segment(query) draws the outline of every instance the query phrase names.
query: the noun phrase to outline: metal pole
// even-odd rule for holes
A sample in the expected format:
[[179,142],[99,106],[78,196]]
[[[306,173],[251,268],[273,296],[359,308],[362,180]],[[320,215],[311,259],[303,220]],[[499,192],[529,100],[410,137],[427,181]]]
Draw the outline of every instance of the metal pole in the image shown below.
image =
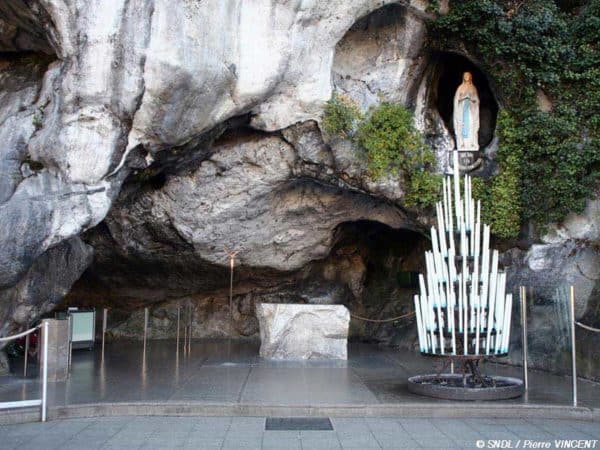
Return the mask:
[[521,308],[522,334],[522,343],[523,365],[523,370],[524,388],[526,392],[528,389],[528,349],[527,326],[527,310],[526,293],[526,289],[524,286],[520,286]]
[[28,334],[25,339],[25,344],[24,363],[23,376],[26,377],[27,375],[28,360],[29,342],[30,335]]
[[576,325],[575,310],[575,304],[574,287],[572,284],[570,287],[570,296],[571,324],[571,334],[572,356],[572,380],[573,402],[573,406],[577,407],[577,379],[576,356],[576,350],[575,329]]
[[230,257],[230,293],[229,297],[230,319],[230,340],[233,336],[234,328],[233,305],[233,282],[234,268],[234,264],[235,254],[231,252]]
[[148,323],[149,311],[147,307],[145,308],[144,309],[144,326],[143,345],[143,350],[145,356],[146,348],[147,333]]
[[104,307],[103,312],[102,335],[102,360],[104,360],[105,348],[105,336],[107,328],[107,319],[108,309]]
[[184,323],[184,344],[183,348],[184,350],[184,354],[187,354],[187,325],[188,324]]
[[69,372],[71,368],[72,354],[72,317],[71,315],[67,313],[68,327],[68,366]]
[[177,309],[177,318],[176,341],[176,345],[177,351],[179,350],[180,332],[180,306],[178,306]]
[[47,320],[43,320],[43,362],[42,385],[42,422],[45,422],[47,418],[47,389],[48,367],[48,324]]
[[187,306],[189,306],[188,311],[189,309],[188,324],[189,328],[188,337],[188,355],[191,351],[192,329],[192,307],[191,303]]

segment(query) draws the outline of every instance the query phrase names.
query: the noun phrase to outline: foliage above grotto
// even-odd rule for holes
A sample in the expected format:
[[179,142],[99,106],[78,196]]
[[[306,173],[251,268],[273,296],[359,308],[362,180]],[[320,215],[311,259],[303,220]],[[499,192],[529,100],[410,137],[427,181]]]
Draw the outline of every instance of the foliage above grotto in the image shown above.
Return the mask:
[[[502,237],[516,237],[522,222],[530,220],[541,227],[551,222],[561,222],[570,211],[581,212],[597,188],[600,158],[598,106],[600,102],[600,0],[591,0],[574,8],[548,0],[466,0],[450,2],[450,12],[429,23],[429,34],[433,49],[466,53],[478,60],[489,75],[504,108],[498,127],[500,146],[498,154],[499,174],[483,187],[481,194],[488,199],[486,215],[496,233]],[[549,99],[544,107],[540,107],[540,97]]]
[[325,106],[323,122],[323,128],[329,135],[353,141],[366,157],[369,175],[374,179],[379,179],[389,175],[403,177],[405,193],[404,205],[410,209],[417,210],[432,206],[438,199],[441,183],[441,176],[435,173],[436,161],[433,151],[425,142],[421,133],[415,128],[413,114],[402,105],[385,101],[370,110],[366,116],[362,115],[356,105],[350,100],[335,93]]

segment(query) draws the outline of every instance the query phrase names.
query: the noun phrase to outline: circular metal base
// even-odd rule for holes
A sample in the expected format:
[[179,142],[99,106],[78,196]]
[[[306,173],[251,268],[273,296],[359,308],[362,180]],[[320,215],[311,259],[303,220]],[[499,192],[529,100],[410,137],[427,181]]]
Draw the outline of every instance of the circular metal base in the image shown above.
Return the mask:
[[451,400],[498,400],[514,398],[522,395],[524,391],[523,381],[517,378],[497,376],[489,377],[484,377],[494,386],[475,386],[463,385],[463,374],[431,374],[414,376],[408,379],[408,390],[413,393],[420,395]]

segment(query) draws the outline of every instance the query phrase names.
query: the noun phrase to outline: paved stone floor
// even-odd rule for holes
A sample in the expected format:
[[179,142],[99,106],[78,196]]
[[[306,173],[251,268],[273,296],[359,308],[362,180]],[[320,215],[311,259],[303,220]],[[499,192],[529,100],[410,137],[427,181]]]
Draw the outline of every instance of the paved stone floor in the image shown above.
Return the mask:
[[[350,344],[348,361],[334,361],[280,362],[261,359],[258,355],[258,342],[193,341],[189,355],[181,350],[177,354],[175,341],[149,341],[145,356],[140,342],[120,342],[106,346],[104,362],[98,347],[94,351],[80,350],[74,352],[71,376],[67,382],[50,384],[49,406],[59,406],[92,403],[135,402],[200,402],[225,404],[292,405],[304,406],[327,405],[379,405],[384,404],[445,402],[440,400],[417,396],[408,392],[406,384],[408,376],[435,372],[435,361],[411,352],[401,352],[390,348],[364,344]],[[537,404],[568,405],[571,401],[571,382],[569,377],[556,376],[543,371],[530,371],[530,391],[526,397],[505,401],[506,404]],[[34,379],[25,380],[17,376],[0,377],[0,402],[39,398],[39,382]],[[579,405],[600,408],[600,384],[579,380]],[[485,373],[521,377],[522,369],[489,362],[485,367]]]
[[587,440],[595,448],[599,448],[600,427],[598,423],[573,421],[533,419],[526,420],[510,419],[448,419],[332,418],[333,431],[265,431],[265,417],[112,417],[111,418],[77,419],[38,423],[0,426],[0,448],[24,450],[31,449],[128,449],[145,448],[166,449],[177,448],[210,449],[274,449],[283,450],[306,449],[341,449],[494,448],[528,448],[526,443],[549,443],[549,448],[557,448],[556,440]]

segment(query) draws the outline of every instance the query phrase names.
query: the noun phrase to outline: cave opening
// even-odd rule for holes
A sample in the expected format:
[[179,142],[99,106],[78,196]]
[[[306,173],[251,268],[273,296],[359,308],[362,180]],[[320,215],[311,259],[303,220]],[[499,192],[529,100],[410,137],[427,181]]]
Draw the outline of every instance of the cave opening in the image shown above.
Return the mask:
[[454,97],[456,90],[461,83],[464,72],[471,72],[473,76],[473,82],[478,92],[480,100],[480,117],[479,144],[480,148],[484,148],[490,144],[494,136],[498,111],[498,104],[487,77],[483,71],[474,63],[464,56],[449,52],[436,52],[431,55],[431,60],[435,67],[435,73],[432,103],[442,118],[447,129],[455,136],[453,121]]
[[[334,231],[335,241],[329,259],[333,259],[337,265],[338,281],[345,283],[349,292],[346,304],[354,315],[376,320],[385,320],[408,313],[413,310],[413,296],[418,290],[417,282],[419,273],[424,271],[424,252],[430,245],[429,240],[420,232],[403,228],[393,228],[381,222],[366,220],[361,220],[339,224]],[[352,320],[350,334],[353,340],[368,342],[395,343],[410,340],[406,333],[412,324],[411,319],[387,322],[372,322],[356,319]]]

